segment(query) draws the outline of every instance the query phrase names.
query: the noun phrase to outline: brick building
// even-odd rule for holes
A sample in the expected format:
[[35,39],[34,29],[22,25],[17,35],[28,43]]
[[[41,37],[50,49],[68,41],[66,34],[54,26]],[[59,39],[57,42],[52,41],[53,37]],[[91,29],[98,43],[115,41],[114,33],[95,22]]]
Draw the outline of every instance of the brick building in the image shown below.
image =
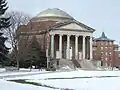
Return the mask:
[[107,37],[103,31],[102,34],[99,38],[97,38],[93,39],[93,58],[94,60],[98,60],[101,61],[101,66],[105,66],[106,67],[110,66],[115,67],[116,66],[120,66],[120,60],[119,55],[120,57],[118,49],[120,47],[118,45],[114,44],[114,40],[107,38]]
[[[58,64],[58,59],[59,61],[59,67],[64,67],[69,66],[69,67],[74,69],[74,66],[78,67],[89,68],[87,69],[92,68],[93,70],[93,66],[95,68],[90,61],[92,61],[93,57],[92,52],[92,42],[93,32],[96,30],[76,20],[71,16],[65,12],[59,9],[55,8],[52,9],[47,9],[41,12],[35,17],[33,17],[27,25],[23,25],[18,29],[19,43],[20,60],[23,60],[25,55],[27,52],[29,45],[33,39],[34,38],[36,38],[37,42],[40,44],[41,50],[42,51],[46,53],[47,61],[47,65],[49,65],[49,63],[52,63],[56,68]],[[49,36],[49,41],[48,39]]]

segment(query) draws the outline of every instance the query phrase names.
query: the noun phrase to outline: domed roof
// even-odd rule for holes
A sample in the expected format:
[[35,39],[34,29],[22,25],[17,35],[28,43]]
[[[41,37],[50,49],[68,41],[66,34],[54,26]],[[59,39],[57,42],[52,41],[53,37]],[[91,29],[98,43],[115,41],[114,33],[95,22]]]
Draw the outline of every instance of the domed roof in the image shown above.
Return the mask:
[[70,15],[63,11],[57,8],[52,8],[54,9],[47,9],[39,13],[36,17],[40,17],[40,18],[44,17],[42,18],[47,17],[52,17],[65,18],[72,19],[74,18],[70,16]]

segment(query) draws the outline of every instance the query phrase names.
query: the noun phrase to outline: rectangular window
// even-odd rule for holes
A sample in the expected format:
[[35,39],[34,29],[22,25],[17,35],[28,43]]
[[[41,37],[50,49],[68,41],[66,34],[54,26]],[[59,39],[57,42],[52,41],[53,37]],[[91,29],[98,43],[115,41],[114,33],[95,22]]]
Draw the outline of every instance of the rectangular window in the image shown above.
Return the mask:
[[108,47],[105,47],[106,50]]
[[103,50],[103,47],[101,47],[101,50]]
[[106,57],[105,60],[106,61],[109,59]]
[[110,46],[112,43],[113,42],[109,42]]
[[97,47],[93,46],[93,49],[94,51],[97,50]]
[[106,53],[105,51],[105,55],[108,55],[107,51]]
[[111,55],[111,52],[109,52],[109,55]]
[[101,52],[101,56],[102,55],[105,53]]

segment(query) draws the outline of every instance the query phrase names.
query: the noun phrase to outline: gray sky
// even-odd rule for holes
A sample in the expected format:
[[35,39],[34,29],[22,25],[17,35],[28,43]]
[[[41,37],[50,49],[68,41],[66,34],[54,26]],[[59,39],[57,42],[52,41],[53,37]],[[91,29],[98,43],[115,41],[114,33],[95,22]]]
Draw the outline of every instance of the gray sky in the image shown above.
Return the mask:
[[120,40],[120,21],[120,0],[7,0],[9,5],[9,10],[15,10],[24,12],[33,16],[37,15],[40,12],[45,9],[50,8],[58,8],[63,10],[72,16],[77,20],[91,27],[96,29],[95,33],[94,31],[94,36],[97,37],[99,37],[101,35],[102,31],[104,31],[108,37],[108,38],[113,39],[117,41],[117,44]]

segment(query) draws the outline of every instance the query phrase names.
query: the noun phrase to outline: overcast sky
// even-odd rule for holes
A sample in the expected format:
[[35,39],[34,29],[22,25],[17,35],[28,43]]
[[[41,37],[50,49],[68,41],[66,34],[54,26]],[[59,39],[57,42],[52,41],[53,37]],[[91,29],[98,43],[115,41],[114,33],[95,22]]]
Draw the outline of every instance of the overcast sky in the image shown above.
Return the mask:
[[96,29],[95,33],[94,31],[94,36],[97,37],[99,37],[103,31],[105,32],[108,37],[108,38],[113,39],[117,41],[117,43],[120,42],[120,0],[7,0],[9,5],[9,10],[12,10],[21,11],[25,13],[29,14],[33,16],[37,15],[40,12],[45,9],[50,8],[58,8],[63,10],[72,16],[77,20],[91,27]]

